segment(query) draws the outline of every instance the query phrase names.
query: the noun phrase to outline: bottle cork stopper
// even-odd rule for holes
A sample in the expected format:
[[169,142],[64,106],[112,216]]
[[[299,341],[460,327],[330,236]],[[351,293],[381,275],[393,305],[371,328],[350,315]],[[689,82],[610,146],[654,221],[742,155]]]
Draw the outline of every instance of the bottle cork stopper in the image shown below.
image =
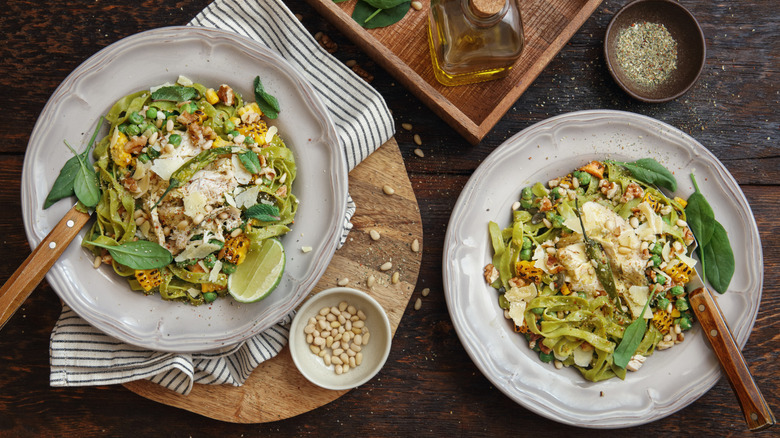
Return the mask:
[[485,18],[493,16],[499,13],[503,8],[507,0],[470,0],[471,9],[475,15]]

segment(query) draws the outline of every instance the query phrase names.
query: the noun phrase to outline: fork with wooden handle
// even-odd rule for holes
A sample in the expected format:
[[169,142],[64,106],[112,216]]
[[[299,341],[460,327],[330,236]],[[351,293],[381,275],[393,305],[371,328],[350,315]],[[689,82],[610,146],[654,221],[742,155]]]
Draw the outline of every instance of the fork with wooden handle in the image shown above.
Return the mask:
[[697,288],[689,293],[689,303],[722,366],[741,407],[750,431],[760,431],[775,424],[775,418],[763,396],[754,381],[742,354],[737,346],[717,304],[707,289],[703,286]]
[[90,214],[79,211],[74,205],[63,217],[4,284],[0,290],[0,330],[24,302],[41,281],[45,275],[65,250],[81,229],[89,220]]

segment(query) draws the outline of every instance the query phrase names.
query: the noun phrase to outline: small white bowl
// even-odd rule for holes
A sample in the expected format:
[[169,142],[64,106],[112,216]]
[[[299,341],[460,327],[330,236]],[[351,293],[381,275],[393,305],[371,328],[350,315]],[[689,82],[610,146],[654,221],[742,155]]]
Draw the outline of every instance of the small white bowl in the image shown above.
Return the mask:
[[[391,344],[391,332],[389,320],[385,311],[377,301],[364,292],[352,288],[338,287],[322,291],[309,298],[299,309],[291,325],[289,343],[292,358],[300,373],[311,382],[325,389],[340,390],[355,388],[367,382],[379,372],[389,355]],[[304,330],[310,318],[315,317],[322,308],[337,306],[344,301],[366,314],[365,324],[370,334],[369,344],[362,346],[363,359],[361,365],[349,369],[347,373],[336,374],[334,365],[327,366],[322,358],[312,352],[306,338]]]

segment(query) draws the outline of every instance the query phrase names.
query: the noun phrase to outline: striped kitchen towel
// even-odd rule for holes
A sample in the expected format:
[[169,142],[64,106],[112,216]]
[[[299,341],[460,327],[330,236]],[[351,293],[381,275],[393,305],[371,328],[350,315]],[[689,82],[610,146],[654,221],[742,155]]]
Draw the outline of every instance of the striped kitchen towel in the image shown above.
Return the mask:
[[[244,342],[219,351],[200,354],[181,354],[153,351],[127,344],[100,332],[64,304],[62,313],[52,332],[50,345],[51,363],[50,385],[55,386],[79,386],[116,384],[142,379],[148,379],[178,393],[188,395],[194,383],[242,385],[258,364],[275,356],[286,345],[292,314],[264,332]],[[369,85],[319,46],[310,34],[280,0],[217,0],[197,15],[188,25],[218,28],[252,38],[278,53],[297,69],[319,94],[331,114],[350,170],[394,135],[394,124],[383,98]],[[355,210],[355,205],[349,198],[341,241],[342,245],[351,227],[350,220]]]

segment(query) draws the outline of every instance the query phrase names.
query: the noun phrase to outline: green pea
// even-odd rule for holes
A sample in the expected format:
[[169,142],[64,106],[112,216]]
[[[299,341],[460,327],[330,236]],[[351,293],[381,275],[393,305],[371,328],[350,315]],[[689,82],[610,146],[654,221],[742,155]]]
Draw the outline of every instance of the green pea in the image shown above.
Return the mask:
[[203,260],[205,266],[209,268],[213,268],[215,265],[217,259],[215,254],[211,254],[207,255]]
[[659,255],[655,254],[651,257],[652,265],[656,267],[661,265],[662,261],[661,257]]
[[225,131],[229,132],[235,130],[235,125],[231,120],[227,120],[224,124]]
[[221,270],[222,270],[222,272],[229,275],[234,273],[235,272],[237,267],[235,264],[227,262],[223,262]]
[[149,108],[146,113],[146,117],[150,119],[156,119],[157,117],[157,110],[153,108]]
[[554,359],[554,355],[551,351],[551,353],[546,353],[540,352],[540,360],[543,362],[548,363],[553,361]]
[[657,273],[655,280],[656,284],[658,284],[662,285],[666,284],[667,279],[664,275],[658,274]]
[[581,171],[574,171],[573,176],[577,177],[578,180],[581,186],[590,184],[591,179],[591,175],[589,173]]
[[562,197],[562,194],[560,189],[558,188],[560,187],[556,187],[554,188],[553,188],[550,194],[550,195],[552,199],[558,199]]
[[522,260],[526,261],[530,261],[533,253],[531,249],[527,249],[522,249],[519,255]]
[[139,114],[140,113],[133,111],[135,112],[132,112],[128,115],[127,120],[132,124],[139,124],[143,122],[144,118],[144,117]]
[[682,330],[687,331],[685,330],[690,330],[692,327],[692,323],[690,319],[686,316],[682,316],[679,320],[679,325]]
[[685,311],[689,309],[689,305],[686,299],[684,298],[678,298],[675,303],[675,307],[680,311]]
[[117,129],[122,133],[126,133],[126,130],[128,126],[127,124],[122,124],[117,127]]
[[523,199],[532,200],[534,195],[533,194],[531,187],[526,187],[522,189],[521,194],[521,199]]
[[670,291],[673,294],[671,295],[677,296],[681,295],[685,293],[684,288],[681,286],[675,286],[671,288]]
[[663,246],[660,242],[656,242],[650,250],[651,253],[657,255],[661,255],[663,251]]
[[499,305],[500,308],[505,310],[509,309],[510,305],[509,301],[506,298],[504,294],[500,294],[498,299]]
[[129,125],[125,130],[125,134],[131,137],[139,135],[141,133],[141,129],[139,125],[135,124],[131,125]]
[[205,302],[210,303],[216,300],[217,296],[218,295],[214,292],[207,292],[203,294],[203,298]]
[[532,245],[532,243],[531,239],[527,237],[523,237],[522,249],[531,249]]
[[657,308],[664,310],[667,308],[670,303],[670,299],[663,297],[657,299]]
[[256,143],[254,139],[251,135],[249,135],[245,137],[244,143],[249,145],[254,144]]
[[145,153],[142,154],[138,156],[138,158],[142,163],[146,163],[150,161],[150,157]]
[[177,147],[181,144],[182,138],[179,134],[171,134],[168,139],[168,142],[176,147]]

